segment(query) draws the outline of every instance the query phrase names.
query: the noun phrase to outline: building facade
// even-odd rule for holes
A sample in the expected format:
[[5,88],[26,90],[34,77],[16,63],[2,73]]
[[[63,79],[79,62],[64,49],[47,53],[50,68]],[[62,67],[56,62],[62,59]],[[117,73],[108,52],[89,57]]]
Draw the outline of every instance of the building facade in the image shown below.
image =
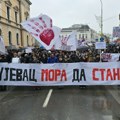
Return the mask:
[[76,31],[77,33],[76,37],[78,41],[79,40],[83,40],[83,39],[88,41],[89,42],[95,42],[95,39],[99,38],[98,37],[98,35],[96,31],[92,29],[87,25],[79,24],[75,24],[70,27],[68,28],[63,28],[61,34],[61,36],[65,37],[65,36],[69,35],[72,31]]
[[15,46],[17,48],[21,46],[24,47],[28,46],[32,46],[34,42],[34,38],[26,31],[24,30],[20,24],[23,21],[27,20],[30,16],[30,6],[32,3],[28,0],[0,0],[0,36],[2,36],[4,40],[5,46],[8,47]]

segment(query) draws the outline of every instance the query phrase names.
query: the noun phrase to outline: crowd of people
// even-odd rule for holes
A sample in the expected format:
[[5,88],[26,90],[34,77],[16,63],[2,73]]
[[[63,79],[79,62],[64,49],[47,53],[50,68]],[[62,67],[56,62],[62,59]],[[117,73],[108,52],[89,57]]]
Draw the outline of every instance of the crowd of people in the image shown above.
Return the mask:
[[82,62],[99,62],[100,60],[100,56],[97,50],[92,51],[91,49],[80,50],[74,51],[70,52],[72,51],[59,51],[55,50],[49,51],[38,48],[34,48],[36,49],[33,49],[32,53],[28,53],[22,52],[18,50],[12,50],[8,51],[8,54],[4,55],[0,55],[0,62],[6,62],[10,63],[14,62],[11,60],[14,58],[19,58],[19,63],[44,63],[42,64],[51,63],[65,63]]
[[[19,50],[8,50],[8,53],[4,55],[0,55],[0,62],[4,62],[11,63],[15,62],[14,59],[15,58],[17,58],[17,62],[20,63],[27,63],[25,64],[34,63],[44,64],[51,63],[65,63],[82,62],[100,62],[100,50],[96,50],[95,47],[85,47],[87,48],[83,48],[76,50],[78,51],[62,51],[54,50],[48,51],[44,49],[36,48],[32,49],[32,52],[28,53],[25,52],[25,50],[17,49]],[[119,53],[120,51],[120,45],[108,45],[107,48],[108,49],[102,50],[102,52],[107,53]],[[3,87],[0,88],[3,90],[7,89],[3,86]],[[120,62],[120,58],[119,56],[119,60]]]
[[[51,63],[65,63],[82,62],[99,62],[100,60],[100,51],[95,49],[96,48],[89,47],[85,47],[87,48],[79,49],[76,51],[62,51],[54,50],[48,51],[44,49],[36,48],[33,49],[31,53],[26,53],[25,50],[19,50],[21,49],[15,50],[8,50],[8,53],[4,55],[0,55],[0,62],[6,62],[10,63],[14,62],[11,60],[14,58],[19,58],[19,63],[44,63],[42,64]],[[107,53],[119,53],[120,49],[120,46],[109,46],[111,45],[107,46],[107,49],[103,50],[102,51],[102,52]]]

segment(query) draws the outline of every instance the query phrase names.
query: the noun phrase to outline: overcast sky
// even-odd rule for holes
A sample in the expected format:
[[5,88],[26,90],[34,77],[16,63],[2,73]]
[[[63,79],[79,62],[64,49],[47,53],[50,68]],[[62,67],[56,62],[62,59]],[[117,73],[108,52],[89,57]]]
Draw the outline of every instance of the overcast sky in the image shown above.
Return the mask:
[[[60,28],[64,28],[69,27],[74,24],[88,24],[90,27],[98,32],[100,31],[100,28],[96,20],[95,15],[100,16],[101,12],[101,4],[100,0],[29,0],[32,2],[31,9],[31,17],[35,17],[42,13],[43,14],[45,14],[51,17],[54,25],[60,27]],[[112,30],[114,26],[118,26],[119,24],[119,16],[118,18],[120,11],[120,0],[102,0],[103,4],[103,20],[104,18],[103,27],[104,25],[103,29],[104,33],[112,33]]]

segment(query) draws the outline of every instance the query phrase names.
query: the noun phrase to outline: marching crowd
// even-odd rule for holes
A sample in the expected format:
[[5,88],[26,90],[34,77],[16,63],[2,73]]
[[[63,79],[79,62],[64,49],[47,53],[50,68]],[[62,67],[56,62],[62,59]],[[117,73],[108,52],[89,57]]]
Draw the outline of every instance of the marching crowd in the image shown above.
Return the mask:
[[[44,64],[51,63],[65,63],[82,62],[99,62],[100,60],[100,51],[95,49],[94,47],[92,48],[93,47],[89,47],[85,49],[79,49],[76,51],[61,51],[55,50],[49,51],[42,49],[38,48],[34,48],[31,53],[26,53],[24,50],[24,52],[20,50],[9,50],[7,54],[5,55],[0,55],[0,62],[4,62],[11,63],[15,62],[20,63],[27,63],[25,64],[34,63]],[[120,51],[120,45],[116,46],[107,46],[107,49],[102,51],[105,53],[119,53]],[[3,86],[0,88],[3,90],[7,89]],[[119,56],[119,60],[120,62],[120,58]],[[15,61],[13,60],[16,59]]]
[[[90,48],[90,47],[88,48],[79,49],[76,51],[61,51],[55,50],[49,51],[42,49],[38,48],[34,48],[31,53],[26,53],[24,50],[24,52],[20,50],[9,50],[7,54],[5,55],[0,55],[0,62],[6,62],[10,63],[14,62],[13,60],[14,58],[18,58],[18,63],[41,63],[45,64],[50,63],[65,63],[82,62],[99,62],[100,60],[100,50],[96,50],[95,48]],[[108,46],[107,49],[106,49],[101,52],[108,53],[119,53],[120,50],[120,46]]]
[[33,49],[32,53],[28,53],[22,52],[18,50],[12,50],[8,51],[8,54],[4,55],[0,55],[0,62],[5,62],[12,63],[14,58],[19,58],[18,63],[44,63],[42,64],[51,63],[65,63],[82,62],[99,62],[100,60],[100,56],[98,52],[94,50],[93,52],[91,49],[72,51],[73,52],[69,51],[56,51],[58,50],[48,51],[42,49],[36,48],[34,49]]

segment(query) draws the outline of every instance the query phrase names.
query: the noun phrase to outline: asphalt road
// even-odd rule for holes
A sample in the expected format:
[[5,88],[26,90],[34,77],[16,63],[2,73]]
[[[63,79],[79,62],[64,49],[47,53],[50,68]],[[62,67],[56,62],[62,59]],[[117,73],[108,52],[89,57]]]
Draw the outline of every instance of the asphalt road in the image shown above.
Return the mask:
[[62,88],[52,87],[43,87],[42,90],[35,90],[31,87],[17,87],[13,90],[7,94],[6,93],[7,92],[0,92],[0,95],[5,94],[6,94],[5,96],[0,99],[0,120],[120,120],[120,105],[112,96],[108,91],[107,89],[111,89],[110,87],[106,89],[105,87],[99,86],[91,86],[91,87],[80,89],[82,88],[76,87],[65,87],[61,89]]

